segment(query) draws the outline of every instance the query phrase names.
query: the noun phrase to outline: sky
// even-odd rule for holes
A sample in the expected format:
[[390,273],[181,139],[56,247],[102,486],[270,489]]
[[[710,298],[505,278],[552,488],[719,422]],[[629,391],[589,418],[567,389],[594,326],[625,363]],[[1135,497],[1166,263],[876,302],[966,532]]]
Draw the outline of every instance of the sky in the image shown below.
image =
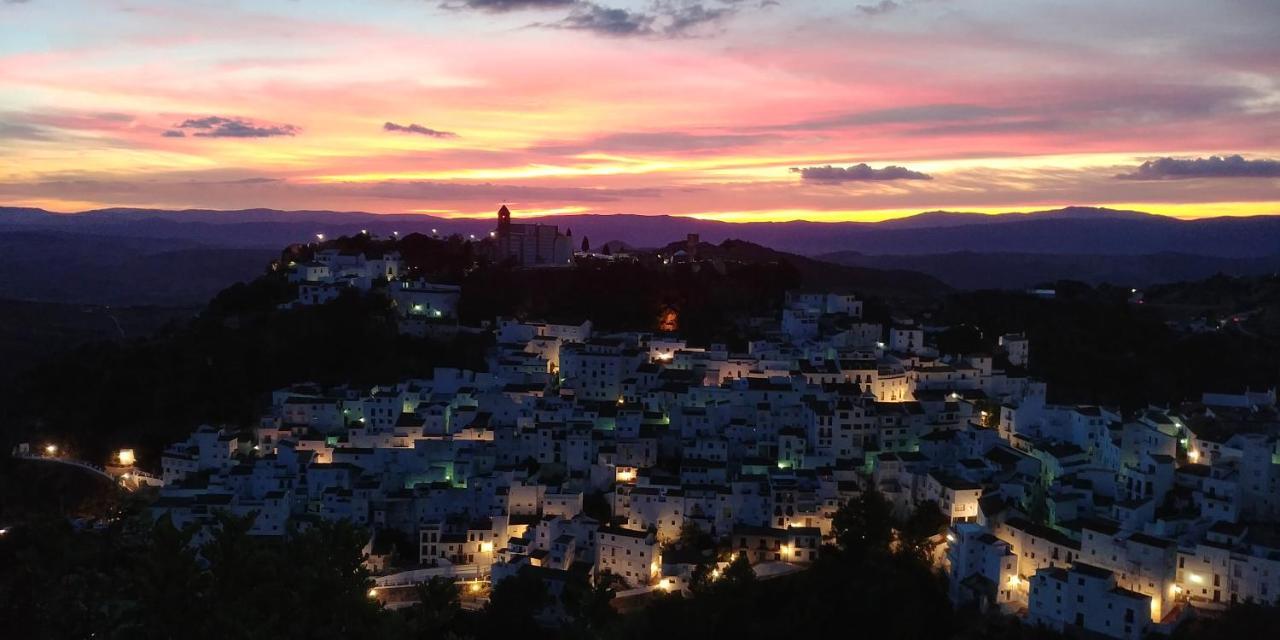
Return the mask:
[[0,0],[0,204],[73,211],[107,207],[328,209],[486,217],[505,202],[520,216],[565,213],[670,214],[735,221],[873,221],[931,210],[983,212],[1028,211],[1075,204],[1129,208],[1186,218],[1280,213],[1280,2],[1273,0],[256,0]]

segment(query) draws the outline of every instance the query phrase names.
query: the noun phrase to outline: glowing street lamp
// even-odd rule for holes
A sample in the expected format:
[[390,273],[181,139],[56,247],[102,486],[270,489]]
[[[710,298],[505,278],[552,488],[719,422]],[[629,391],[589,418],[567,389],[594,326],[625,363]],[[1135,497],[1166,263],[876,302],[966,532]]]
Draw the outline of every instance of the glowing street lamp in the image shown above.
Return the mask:
[[44,450],[46,455],[53,456],[57,455],[58,451],[58,447],[53,444],[46,445]]
[[317,233],[316,236],[317,240],[323,242],[326,236],[322,233]]

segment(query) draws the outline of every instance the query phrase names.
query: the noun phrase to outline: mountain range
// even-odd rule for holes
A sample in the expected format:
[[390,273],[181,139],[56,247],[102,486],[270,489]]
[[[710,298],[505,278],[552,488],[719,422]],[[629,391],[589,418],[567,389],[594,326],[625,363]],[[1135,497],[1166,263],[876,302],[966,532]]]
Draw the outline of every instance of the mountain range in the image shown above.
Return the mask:
[[[1140,212],[1090,207],[1069,207],[1046,211],[990,215],[936,211],[884,222],[806,222],[730,223],[681,217],[636,215],[563,215],[531,220],[553,224],[599,243],[618,239],[632,246],[657,247],[693,232],[710,243],[739,239],[794,253],[816,255],[849,250],[870,255],[917,255],[961,252],[1054,254],[1145,255],[1166,252],[1234,258],[1280,256],[1280,216],[1230,217],[1182,220]],[[104,209],[71,214],[55,214],[40,209],[0,207],[0,230],[26,228],[156,239],[181,239],[222,246],[278,246],[311,240],[318,233],[333,236],[367,231],[383,235],[399,232],[486,234],[494,228],[494,219],[449,219],[417,214],[374,214],[361,212],[248,210],[225,211],[199,210]]]
[[[574,234],[575,247],[585,235],[594,246],[663,248],[696,233],[705,246],[725,247],[728,240],[742,243],[721,250],[740,255],[751,244],[753,259],[770,260],[786,255],[815,282],[832,263],[859,269],[858,281],[885,284],[917,282],[920,294],[937,294],[941,289],[1022,288],[1063,279],[1134,286],[1198,279],[1216,274],[1257,275],[1280,271],[1280,216],[1181,220],[1135,211],[1085,207],[1070,207],[1048,211],[991,215],[935,211],[883,222],[812,222],[730,223],[669,216],[613,215],[566,215],[529,220],[555,225]],[[71,303],[126,305],[199,305],[227,285],[255,277],[287,245],[367,231],[377,235],[433,233],[484,236],[494,228],[494,219],[447,219],[423,215],[324,211],[107,209],[65,214],[30,208],[0,207],[0,298]]]

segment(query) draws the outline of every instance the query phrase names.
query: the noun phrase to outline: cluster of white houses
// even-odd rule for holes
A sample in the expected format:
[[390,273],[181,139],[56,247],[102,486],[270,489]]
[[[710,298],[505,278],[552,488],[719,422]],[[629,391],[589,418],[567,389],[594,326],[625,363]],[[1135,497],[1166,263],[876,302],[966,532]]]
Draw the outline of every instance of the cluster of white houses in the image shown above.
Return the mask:
[[407,276],[404,260],[398,251],[342,251],[333,247],[316,250],[310,261],[288,265],[288,279],[297,285],[297,296],[282,307],[322,305],[334,301],[346,291],[382,291],[390,298],[399,318],[398,326],[403,333],[422,336],[456,327],[457,307],[462,289],[455,285],[438,284]]
[[[685,588],[696,558],[662,549],[687,526],[696,526],[764,571],[805,565],[817,558],[838,506],[874,486],[903,512],[933,500],[952,522],[938,553],[956,602],[1001,609],[1057,629],[1080,628],[1112,637],[1133,638],[1168,626],[1192,606],[1219,607],[1243,600],[1275,601],[1280,594],[1280,542],[1266,523],[1280,518],[1280,459],[1275,394],[1207,395],[1195,405],[1152,409],[1129,419],[1101,407],[1049,405],[1045,385],[1024,374],[1030,348],[1024,335],[1004,335],[995,354],[941,355],[925,344],[933,328],[903,320],[888,327],[863,321],[861,301],[841,294],[794,294],[772,330],[739,354],[718,345],[695,349],[673,334],[594,332],[591,323],[564,325],[498,320],[487,372],[438,368],[425,377],[372,387],[294,385],[274,392],[270,409],[252,433],[204,427],[163,455],[164,488],[155,507],[181,524],[205,522],[219,509],[255,517],[253,532],[267,537],[316,519],[348,519],[374,530],[397,530],[418,543],[416,556],[399,560],[422,571],[468,571],[498,579],[526,565],[556,572],[612,573],[634,588]],[[396,276],[392,256],[345,266],[338,255],[320,257],[332,277]],[[609,514],[587,504],[602,497]]]

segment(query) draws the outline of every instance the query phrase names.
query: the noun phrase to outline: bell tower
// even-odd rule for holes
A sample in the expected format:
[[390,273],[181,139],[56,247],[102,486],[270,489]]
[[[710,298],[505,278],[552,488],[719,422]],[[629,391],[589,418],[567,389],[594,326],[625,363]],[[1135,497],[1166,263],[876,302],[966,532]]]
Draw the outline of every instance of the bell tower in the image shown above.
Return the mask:
[[500,236],[505,236],[510,229],[511,219],[511,213],[506,205],[502,205],[498,211],[498,222],[497,231]]

